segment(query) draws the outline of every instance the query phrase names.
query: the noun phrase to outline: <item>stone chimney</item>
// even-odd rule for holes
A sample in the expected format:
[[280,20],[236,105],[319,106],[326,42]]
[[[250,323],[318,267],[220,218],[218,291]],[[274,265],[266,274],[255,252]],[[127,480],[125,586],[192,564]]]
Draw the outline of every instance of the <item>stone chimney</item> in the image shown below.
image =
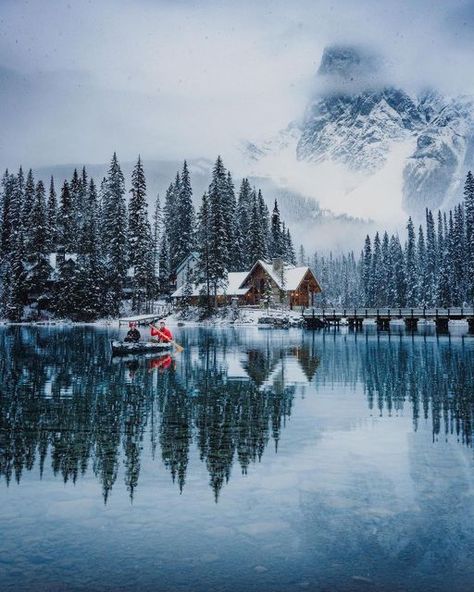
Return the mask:
[[282,258],[274,258],[272,261],[272,266],[274,271],[280,273],[283,269],[284,263]]

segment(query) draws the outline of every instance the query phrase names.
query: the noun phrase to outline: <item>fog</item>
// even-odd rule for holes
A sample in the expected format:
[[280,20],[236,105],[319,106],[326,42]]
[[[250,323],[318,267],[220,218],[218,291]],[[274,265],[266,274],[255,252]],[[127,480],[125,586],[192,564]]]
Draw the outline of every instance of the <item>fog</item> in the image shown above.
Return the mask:
[[[314,87],[314,79],[324,47],[331,43],[362,43],[375,52],[383,67],[379,70],[391,82],[416,89],[430,84],[449,94],[474,92],[473,46],[474,3],[455,0],[446,1],[421,0],[401,2],[341,0],[235,2],[215,1],[104,0],[100,2],[79,2],[3,0],[0,5],[0,166],[11,168],[71,163],[104,163],[115,149],[122,161],[134,160],[139,153],[146,159],[214,158],[220,152],[229,167],[243,175],[247,165],[241,158],[241,141],[271,136],[302,115]],[[277,164],[278,170],[290,182],[305,190],[315,184],[306,166],[293,173],[291,161]],[[350,204],[333,203],[335,211],[345,211],[364,216],[370,213],[371,202],[354,212]],[[330,186],[318,196],[326,207],[336,200]]]

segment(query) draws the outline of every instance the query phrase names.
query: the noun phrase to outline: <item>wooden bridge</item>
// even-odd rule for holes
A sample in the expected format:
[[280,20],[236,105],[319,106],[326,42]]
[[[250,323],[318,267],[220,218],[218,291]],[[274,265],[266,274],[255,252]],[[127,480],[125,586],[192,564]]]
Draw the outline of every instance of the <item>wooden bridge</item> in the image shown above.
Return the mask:
[[338,325],[345,319],[351,328],[361,328],[364,320],[374,320],[379,329],[389,330],[391,320],[403,320],[408,330],[416,330],[419,320],[429,320],[435,322],[438,331],[447,331],[449,320],[466,320],[469,325],[469,331],[474,333],[474,307],[433,308],[419,307],[417,308],[305,308],[302,313],[307,326],[311,328],[318,328],[333,324]]

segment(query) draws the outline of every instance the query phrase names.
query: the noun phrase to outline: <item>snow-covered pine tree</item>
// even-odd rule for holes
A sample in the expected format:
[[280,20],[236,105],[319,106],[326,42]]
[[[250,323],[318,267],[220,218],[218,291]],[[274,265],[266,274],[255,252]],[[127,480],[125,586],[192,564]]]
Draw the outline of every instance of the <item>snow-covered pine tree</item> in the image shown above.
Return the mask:
[[466,178],[464,188],[465,225],[466,245],[466,272],[467,286],[466,288],[468,301],[472,304],[474,301],[474,177],[471,171],[468,171]]
[[134,310],[140,313],[153,292],[153,249],[151,228],[148,218],[146,196],[146,179],[140,156],[132,172],[132,179],[131,196],[129,204],[129,220],[128,224],[129,246],[129,265],[133,271],[133,284],[132,305]]
[[106,301],[107,310],[109,315],[118,316],[121,302],[124,294],[123,290],[127,275],[128,252],[127,229],[127,216],[125,198],[125,181],[115,152],[108,172],[107,183],[107,191],[106,210],[104,214],[104,228],[106,244],[106,270],[108,291]]
[[453,229],[453,233],[451,249],[451,266],[452,304],[455,306],[461,306],[467,301],[467,289],[466,258],[467,248],[465,230],[464,210],[463,205],[459,204],[454,208]]
[[437,285],[436,302],[436,306],[442,307],[446,307],[450,306],[451,294],[450,296],[449,259],[449,238],[447,228],[446,216],[443,216],[439,210],[438,215],[438,234],[437,238],[438,264]]
[[52,270],[47,259],[48,245],[48,225],[45,190],[43,182],[39,180],[36,186],[35,193],[35,197],[32,210],[30,214],[31,223],[29,251],[25,253],[29,268],[26,285],[27,292],[37,306],[38,314],[43,307],[42,303],[45,298],[50,296],[47,292],[48,281]]
[[238,271],[242,270],[242,236],[238,221],[237,203],[235,195],[234,183],[230,171],[227,171],[224,196],[224,215],[226,227],[226,233],[228,237],[228,260],[227,269],[230,271]]
[[418,233],[417,252],[417,262],[416,260],[418,285],[417,284],[418,300],[418,305],[424,307],[428,305],[429,282],[426,248],[423,229],[422,225],[419,225]]
[[252,218],[253,198],[253,194],[248,178],[243,178],[240,188],[237,207],[238,213],[238,220],[242,237],[243,237],[243,258],[242,263],[244,268],[249,268],[253,265],[250,241],[250,223]]
[[48,251],[51,252],[56,251],[57,239],[58,207],[53,175],[51,177],[47,206],[48,246]]
[[405,263],[403,250],[398,235],[392,235],[390,242],[391,277],[389,296],[390,294],[390,305],[397,307],[402,307],[406,305],[406,294],[407,290],[405,268]]
[[174,223],[177,234],[175,238],[174,252],[172,251],[173,266],[178,267],[183,260],[191,253],[195,246],[195,215],[192,197],[192,189],[189,171],[186,160],[184,162],[178,186],[175,183],[175,190],[177,193],[175,204],[175,219]]
[[253,190],[252,199],[253,200],[252,207],[252,212],[250,220],[249,237],[249,260],[251,261],[250,266],[254,264],[259,259],[265,259],[267,255],[267,247],[265,239],[265,234],[262,221],[257,194]]
[[270,239],[270,217],[268,208],[264,200],[263,195],[260,189],[259,189],[257,194],[258,212],[261,222],[265,255],[265,257],[268,257],[268,251]]
[[176,265],[176,258],[175,254],[177,250],[177,243],[179,239],[179,234],[177,224],[177,213],[180,184],[180,179],[178,174],[174,183],[171,183],[168,188],[165,195],[164,222],[168,251],[170,259],[169,262],[169,276],[172,273],[174,265]]
[[215,164],[213,170],[211,183],[209,187],[209,230],[210,252],[210,274],[212,287],[216,305],[217,305],[217,293],[219,289],[225,287],[227,280],[227,271],[229,247],[226,231],[224,208],[227,188],[226,179],[226,172],[221,158],[219,155]]
[[35,194],[36,192],[35,183],[32,170],[30,169],[28,173],[25,185],[22,208],[22,229],[25,255],[28,256],[34,251],[33,239],[33,224],[31,214],[35,201]]
[[388,234],[385,230],[382,240],[381,249],[381,278],[380,301],[380,306],[390,306],[390,298],[389,291],[391,271],[390,242]]
[[382,260],[380,234],[377,231],[373,243],[373,249],[371,265],[371,275],[370,282],[372,298],[372,305],[377,307],[381,306],[383,288],[382,284],[383,280],[383,275]]
[[153,220],[153,266],[154,272],[156,279],[159,275],[159,267],[160,247],[162,238],[164,233],[163,218],[163,213],[161,207],[161,203],[159,194],[157,194],[154,207]]
[[367,235],[365,241],[362,259],[363,259],[362,272],[362,282],[364,297],[364,306],[371,306],[373,303],[372,284],[371,280],[372,276],[372,249],[370,237],[371,236]]
[[416,240],[413,222],[411,217],[409,217],[407,228],[408,235],[405,250],[405,270],[407,293],[407,306],[414,307],[418,305],[418,286],[416,248]]
[[104,272],[100,254],[100,243],[97,239],[99,234],[99,225],[98,212],[99,202],[94,181],[91,177],[86,198],[81,235],[81,252],[78,258],[72,281],[75,287],[75,293],[76,305],[79,319],[89,321],[97,319],[102,314],[104,303]]
[[436,234],[434,220],[431,210],[426,209],[426,302],[427,306],[431,307],[435,305],[436,297],[436,285],[437,263],[437,255]]
[[206,193],[203,196],[200,209],[198,213],[198,235],[197,246],[199,255],[196,273],[198,283],[202,283],[204,287],[204,292],[202,296],[204,303],[208,310],[212,309],[211,290],[212,275],[211,270],[211,251],[210,247],[211,229],[211,219],[209,199]]
[[66,180],[61,189],[59,210],[58,225],[58,246],[64,250],[65,252],[72,253],[75,245],[74,246],[75,241],[73,236],[74,230],[73,212],[71,196],[68,182]]
[[269,255],[271,259],[278,258],[285,258],[286,252],[285,244],[286,238],[282,231],[282,225],[277,201],[275,198],[274,206],[271,217],[269,249]]
[[296,265],[296,256],[289,228],[286,228],[284,222],[282,228],[282,233],[285,239],[285,253],[284,260],[292,265]]
[[165,295],[169,294],[170,288],[170,256],[168,242],[168,234],[164,231],[161,241],[159,259],[159,289],[162,294]]

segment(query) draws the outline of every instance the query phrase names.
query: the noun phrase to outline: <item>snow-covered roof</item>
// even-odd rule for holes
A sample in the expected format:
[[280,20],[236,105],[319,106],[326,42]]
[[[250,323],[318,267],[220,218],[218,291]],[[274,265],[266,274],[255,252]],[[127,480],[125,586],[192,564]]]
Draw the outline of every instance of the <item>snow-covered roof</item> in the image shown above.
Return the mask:
[[[219,288],[216,295],[221,296],[225,295],[230,296],[243,296],[248,292],[249,288],[242,288],[241,285],[248,274],[248,272],[229,272],[227,286],[224,288]],[[199,296],[206,284],[202,283],[201,284],[192,284],[192,291],[187,295],[194,296]],[[182,285],[171,296],[175,298],[184,296],[185,288],[186,284]]]
[[280,271],[275,269],[272,263],[262,260],[258,260],[246,275],[242,283],[244,286],[256,267],[260,265],[280,289],[287,291],[292,291],[297,290],[310,268],[306,266],[297,267],[287,263],[283,263],[283,273]]

